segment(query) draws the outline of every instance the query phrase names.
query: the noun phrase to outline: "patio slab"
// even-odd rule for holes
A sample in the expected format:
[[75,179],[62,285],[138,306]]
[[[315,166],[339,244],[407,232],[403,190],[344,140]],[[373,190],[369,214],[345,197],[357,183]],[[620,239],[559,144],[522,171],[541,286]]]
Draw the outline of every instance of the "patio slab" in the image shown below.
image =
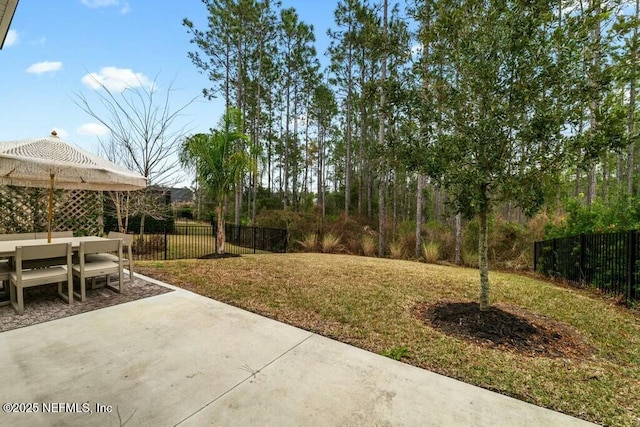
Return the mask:
[[589,425],[589,423],[398,362],[177,288],[173,292],[0,334],[0,358],[3,368],[0,392],[3,404],[9,402],[29,404],[14,409],[38,409],[37,413],[0,413],[0,426],[86,425],[117,426],[128,420],[127,425],[171,426],[228,425],[347,425],[518,426],[535,425],[556,426]]

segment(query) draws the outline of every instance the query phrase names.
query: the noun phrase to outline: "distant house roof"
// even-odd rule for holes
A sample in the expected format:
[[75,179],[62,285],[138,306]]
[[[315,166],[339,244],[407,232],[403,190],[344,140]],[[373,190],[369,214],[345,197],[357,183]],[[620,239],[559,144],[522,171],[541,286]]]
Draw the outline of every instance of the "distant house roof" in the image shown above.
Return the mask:
[[188,188],[171,188],[171,203],[192,202],[193,200],[193,191]]
[[19,0],[0,0],[0,49],[2,49],[9,30],[9,28]]

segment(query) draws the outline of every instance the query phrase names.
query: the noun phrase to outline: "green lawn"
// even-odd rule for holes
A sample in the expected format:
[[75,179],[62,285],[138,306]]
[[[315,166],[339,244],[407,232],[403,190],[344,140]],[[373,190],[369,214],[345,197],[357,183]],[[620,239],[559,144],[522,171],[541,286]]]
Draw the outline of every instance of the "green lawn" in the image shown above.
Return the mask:
[[446,335],[426,325],[413,316],[412,309],[417,302],[434,302],[444,299],[475,301],[479,290],[477,270],[404,261],[341,255],[304,254],[265,254],[215,260],[184,260],[137,263],[140,272],[215,299],[381,354],[403,355],[402,361],[536,404],[601,424],[636,426],[640,424],[640,321],[637,315],[589,292],[562,287],[523,276],[491,272],[492,300],[499,304],[520,307],[572,327],[594,348],[593,355],[585,359],[530,357],[500,348],[481,346]]

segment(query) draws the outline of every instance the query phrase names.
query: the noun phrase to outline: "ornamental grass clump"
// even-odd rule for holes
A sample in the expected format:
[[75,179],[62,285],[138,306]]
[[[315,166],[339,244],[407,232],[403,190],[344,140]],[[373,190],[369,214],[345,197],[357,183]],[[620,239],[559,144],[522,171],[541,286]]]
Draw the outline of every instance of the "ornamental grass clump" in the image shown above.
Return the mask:
[[331,233],[326,233],[322,238],[320,244],[320,248],[323,253],[336,253],[342,251],[343,248],[341,242],[341,238]]
[[316,233],[307,233],[302,240],[297,241],[301,248],[305,252],[314,252],[318,250],[318,237]]
[[392,242],[389,246],[389,253],[391,258],[394,259],[404,259],[406,255],[406,251],[404,245],[401,241],[394,241],[396,242]]
[[433,241],[422,245],[422,249],[423,257],[427,263],[436,263],[439,259],[440,246],[439,243]]
[[364,235],[361,242],[362,248],[362,253],[366,256],[375,256],[377,252],[377,241],[373,236],[369,235]]

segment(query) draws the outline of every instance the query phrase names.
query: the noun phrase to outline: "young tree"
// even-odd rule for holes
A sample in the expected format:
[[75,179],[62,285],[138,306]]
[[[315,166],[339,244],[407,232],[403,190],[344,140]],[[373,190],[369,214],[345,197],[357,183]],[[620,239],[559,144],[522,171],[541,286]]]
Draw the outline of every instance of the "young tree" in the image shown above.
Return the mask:
[[[187,132],[186,126],[176,125],[181,113],[194,102],[196,97],[175,108],[171,108],[170,101],[173,90],[171,83],[166,90],[159,89],[156,78],[148,85],[138,79],[137,85],[127,87],[118,93],[112,90],[96,78],[92,78],[92,85],[96,87],[97,103],[92,103],[83,93],[77,93],[74,102],[84,111],[99,122],[109,130],[108,140],[100,142],[103,150],[108,159],[138,173],[146,178],[151,189],[132,193],[111,192],[107,193],[115,204],[119,230],[125,230],[129,214],[141,215],[140,236],[144,236],[145,217],[150,216],[158,219],[164,217],[166,208],[162,197],[158,197],[157,188],[169,188],[177,182],[176,174],[179,163],[177,155],[181,141]],[[103,110],[96,108],[96,104],[101,106]]]
[[478,1],[441,0],[439,14],[432,25],[434,33],[433,58],[443,70],[436,82],[443,104],[443,131],[429,148],[429,174],[448,191],[458,210],[469,217],[477,214],[479,222],[480,309],[485,310],[490,306],[487,241],[489,216],[495,203],[502,200],[516,200],[528,214],[534,212],[544,200],[543,184],[548,177],[560,169],[569,151],[563,129],[569,118],[569,108],[575,96],[570,89],[574,66],[562,50],[563,43],[555,21],[552,1],[528,3],[511,0]]
[[212,134],[197,134],[184,140],[181,149],[180,157],[182,165],[195,167],[196,173],[201,184],[206,189],[216,205],[217,227],[216,254],[224,254],[225,230],[224,211],[227,196],[232,193],[238,178],[254,167],[251,156],[244,149],[240,148],[242,144],[250,144],[250,138],[245,134],[239,131],[241,127],[241,118],[239,110],[231,109],[226,112],[221,121],[219,129],[213,130]]

